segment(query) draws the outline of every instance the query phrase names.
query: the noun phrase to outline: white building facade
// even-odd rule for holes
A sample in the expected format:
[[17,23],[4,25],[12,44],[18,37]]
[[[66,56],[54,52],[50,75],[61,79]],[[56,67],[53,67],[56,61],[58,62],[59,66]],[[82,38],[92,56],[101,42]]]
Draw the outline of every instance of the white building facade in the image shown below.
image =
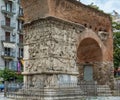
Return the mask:
[[22,64],[21,61],[23,57],[23,36],[22,32],[23,16],[23,11],[20,5],[20,0],[0,0],[0,11],[1,9],[0,14],[0,69],[8,68],[15,71],[21,71]]
[[112,14],[112,18],[113,22],[115,22],[120,23],[120,14],[114,10]]

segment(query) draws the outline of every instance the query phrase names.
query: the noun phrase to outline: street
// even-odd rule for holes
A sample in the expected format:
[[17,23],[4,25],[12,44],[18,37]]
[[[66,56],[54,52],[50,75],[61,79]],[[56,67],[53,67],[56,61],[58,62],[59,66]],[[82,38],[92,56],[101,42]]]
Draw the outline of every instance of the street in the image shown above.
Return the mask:
[[0,100],[12,100],[14,99],[9,99],[5,97],[4,96],[4,92],[0,92]]

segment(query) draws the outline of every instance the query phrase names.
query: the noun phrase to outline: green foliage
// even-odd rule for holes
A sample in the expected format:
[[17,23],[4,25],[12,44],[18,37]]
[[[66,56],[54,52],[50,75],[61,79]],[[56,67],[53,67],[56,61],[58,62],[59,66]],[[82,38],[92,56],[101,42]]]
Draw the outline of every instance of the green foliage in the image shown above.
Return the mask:
[[23,82],[23,75],[19,74],[17,74],[16,77],[16,81],[19,82]]
[[23,80],[23,76],[19,74],[18,74],[14,71],[7,68],[3,69],[5,70],[0,70],[0,77],[4,79],[4,81],[16,80],[21,82]]
[[120,24],[116,22],[113,22],[112,24],[113,30],[120,30]]
[[[115,32],[113,33],[114,45],[114,67],[117,68],[120,66],[120,29],[120,24],[119,24],[115,22],[114,21],[112,25]],[[119,30],[119,31],[117,31],[115,30]]]
[[91,5],[87,5],[90,7],[98,10],[99,11],[104,13],[104,11],[100,9],[97,5],[94,5],[94,3],[89,4]]

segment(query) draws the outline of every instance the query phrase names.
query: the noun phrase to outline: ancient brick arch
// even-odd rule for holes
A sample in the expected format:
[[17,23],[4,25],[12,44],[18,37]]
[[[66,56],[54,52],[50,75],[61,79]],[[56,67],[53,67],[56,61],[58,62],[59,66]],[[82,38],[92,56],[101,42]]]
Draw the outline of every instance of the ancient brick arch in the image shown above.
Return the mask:
[[[76,81],[79,74],[79,79],[82,80],[84,79],[84,65],[87,63],[91,64],[93,69],[93,80],[97,81],[99,85],[100,84],[105,84],[112,85],[113,79],[113,75],[111,72],[113,69],[113,46],[111,21],[109,15],[105,14],[87,6],[86,6],[75,0],[21,0],[22,5],[24,10],[25,23],[24,28],[25,36],[24,47],[26,51],[31,51],[24,55],[25,65],[23,75],[24,73],[24,82],[28,83],[30,79],[33,83],[43,80],[46,86],[53,82],[56,83],[62,79],[59,77],[66,75],[70,77],[72,82],[74,78]],[[76,53],[78,58],[78,62],[74,60],[76,60]],[[42,6],[41,4],[42,1]]]
[[101,46],[100,48],[99,44],[95,39],[91,38],[86,38],[82,40],[79,45],[77,52],[77,56],[80,62],[85,62],[83,63],[88,62],[101,62],[102,61],[102,57],[103,57]]

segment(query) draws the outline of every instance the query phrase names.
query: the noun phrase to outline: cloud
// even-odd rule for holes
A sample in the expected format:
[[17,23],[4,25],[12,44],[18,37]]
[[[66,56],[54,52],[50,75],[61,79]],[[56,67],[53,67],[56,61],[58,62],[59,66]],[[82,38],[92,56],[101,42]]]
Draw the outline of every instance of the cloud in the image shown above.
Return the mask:
[[87,4],[91,4],[92,2],[96,5],[101,9],[108,13],[110,13],[114,10],[116,10],[119,14],[120,12],[120,0],[81,0],[82,3]]
[[105,12],[109,12],[109,13],[113,11],[114,10],[115,10],[120,13],[120,8],[119,10],[120,6],[120,1],[116,0],[107,0],[107,2],[106,2],[102,4],[103,3],[99,4],[99,7],[105,11]]

